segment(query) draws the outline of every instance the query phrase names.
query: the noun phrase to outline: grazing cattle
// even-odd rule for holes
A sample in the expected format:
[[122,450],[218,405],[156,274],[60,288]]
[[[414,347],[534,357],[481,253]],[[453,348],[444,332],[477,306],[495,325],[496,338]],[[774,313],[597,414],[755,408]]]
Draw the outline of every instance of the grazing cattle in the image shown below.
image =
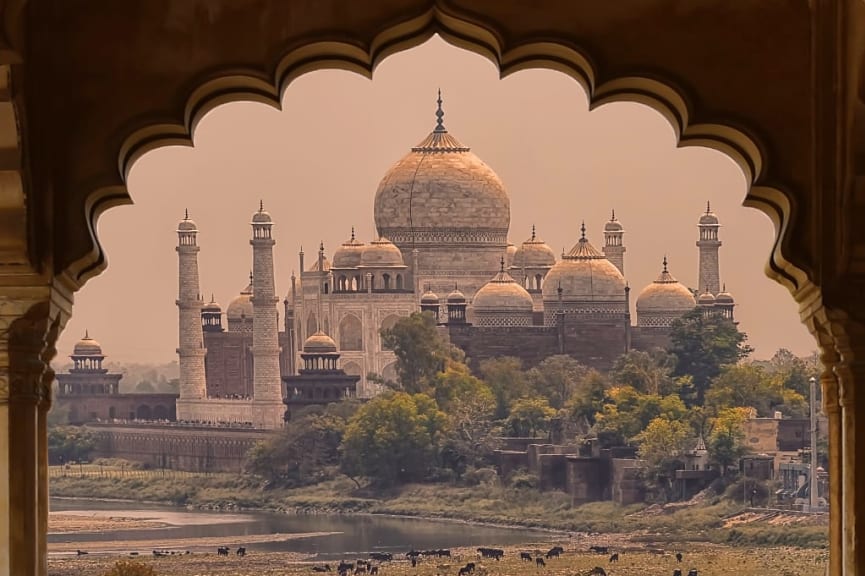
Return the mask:
[[217,552],[218,556],[228,556],[229,554],[229,548],[226,546],[220,546],[222,547],[218,547]]
[[458,576],[466,576],[470,574],[474,571],[475,566],[474,563],[468,563],[467,565],[461,568],[458,572]]
[[76,550],[78,556],[85,555],[89,554],[88,553],[87,551],[83,551],[79,549],[80,550]]
[[608,552],[608,547],[604,546],[596,546],[592,545],[594,546],[590,546],[589,550],[596,553],[601,554],[607,554]]
[[369,569],[370,576],[371,575],[377,575],[379,570],[378,566],[371,566]]
[[342,560],[338,566],[337,571],[341,574],[345,574],[354,569],[354,563],[346,562]]
[[619,558],[619,554],[616,552],[611,555],[609,559],[609,562],[618,562]]
[[498,561],[503,557],[504,551],[500,549],[486,548],[478,548],[477,551],[485,558],[492,558]]
[[331,570],[330,565],[328,564],[323,565],[325,566],[314,566],[312,567],[312,571],[317,572],[330,572]]
[[607,576],[607,574],[605,570],[601,567],[597,566],[591,570],[587,573],[587,576]]
[[411,556],[410,559],[411,565],[414,569],[416,567],[418,562],[418,558],[415,556]]
[[677,563],[681,563],[683,558],[683,556],[681,552],[677,552],[675,555],[675,557],[677,561]]
[[698,576],[698,572],[697,569],[693,568],[691,568],[688,573],[688,576]]
[[521,552],[520,555],[520,559],[522,560],[531,562],[533,559],[532,555],[528,552]]
[[682,574],[681,569],[678,569],[678,568],[673,571],[673,575],[671,576],[682,576]]
[[236,550],[236,555],[242,557],[246,555],[246,548],[244,547],[238,547],[237,552]]
[[543,558],[539,556],[535,559],[536,567],[541,568],[539,567],[544,567],[547,565],[546,564]]
[[560,546],[556,546],[547,551],[545,555],[547,559],[558,558],[560,554],[564,553],[564,549]]
[[371,552],[368,556],[374,560],[383,562],[386,561],[392,561],[393,557],[391,553]]
[[136,551],[132,552],[130,552],[130,556],[137,556],[140,554]]

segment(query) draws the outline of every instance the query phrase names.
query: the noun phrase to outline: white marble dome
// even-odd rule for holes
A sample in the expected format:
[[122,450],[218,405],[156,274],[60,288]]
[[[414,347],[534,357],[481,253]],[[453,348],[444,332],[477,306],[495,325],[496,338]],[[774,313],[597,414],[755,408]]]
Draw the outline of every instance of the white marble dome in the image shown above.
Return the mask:
[[361,266],[378,268],[385,267],[405,267],[401,251],[391,242],[387,238],[381,237],[377,240],[373,241],[362,250],[360,264]]
[[351,238],[342,244],[335,252],[333,258],[332,267],[340,269],[347,268],[355,268],[360,265],[363,251],[366,245],[355,238],[354,228],[352,229]]
[[439,98],[438,122],[436,128],[385,174],[375,195],[374,216],[378,233],[400,246],[449,243],[487,244],[505,246],[510,222],[510,202],[503,183],[495,172],[445,129]]
[[583,227],[583,235],[576,245],[555,264],[546,275],[542,289],[543,301],[553,307],[559,298],[558,289],[561,286],[563,302],[624,302],[626,281],[620,271],[601,253],[594,248],[585,237],[585,227]]
[[322,331],[318,331],[305,340],[303,346],[303,352],[309,354],[332,354],[337,352],[337,346],[333,339],[323,332]]
[[226,317],[230,320],[238,320],[244,317],[250,321],[253,317],[253,306],[251,300],[253,292],[252,281],[250,277],[250,283],[238,296],[231,300],[226,311]]
[[657,279],[642,290],[636,302],[637,322],[639,326],[649,326],[668,327],[675,320],[696,307],[696,301],[691,291],[672,276],[667,269],[667,262],[665,257],[663,270]]
[[530,268],[546,268],[554,266],[556,262],[555,252],[541,239],[536,234],[535,229],[533,225],[531,237],[521,244],[521,246],[516,250],[511,267],[515,269]]
[[526,289],[519,285],[504,269],[504,262],[502,262],[502,270],[491,280],[476,292],[472,301],[472,308],[474,315],[474,323],[478,326],[528,326],[532,324],[533,308],[533,299]]

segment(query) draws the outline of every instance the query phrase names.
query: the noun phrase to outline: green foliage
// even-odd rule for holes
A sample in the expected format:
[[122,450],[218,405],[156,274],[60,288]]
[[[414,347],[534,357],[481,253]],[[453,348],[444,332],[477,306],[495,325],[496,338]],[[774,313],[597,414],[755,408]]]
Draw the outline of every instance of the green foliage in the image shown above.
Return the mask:
[[537,396],[547,399],[550,406],[555,409],[562,409],[565,405],[581,386],[583,380],[589,374],[589,369],[569,356],[565,355],[555,355],[547,358],[527,373],[527,378],[531,388]]
[[646,480],[652,486],[663,491],[665,497],[668,501],[672,499],[673,482],[675,469],[681,469],[681,457],[691,442],[690,427],[681,420],[673,420],[663,417],[657,417],[651,421],[645,429],[635,438],[639,443],[638,456],[644,461],[646,468]]
[[570,437],[577,436],[586,436],[596,423],[596,417],[603,409],[609,383],[606,376],[593,369],[588,371],[580,383],[577,390],[566,403],[565,408],[569,424],[564,432]]
[[447,425],[447,416],[438,409],[434,400],[425,394],[410,395],[402,392],[389,392],[376,397],[363,406],[348,422],[341,449],[341,464],[343,471],[351,477],[360,476],[368,477],[381,486],[390,486],[424,479],[438,461],[439,444]]
[[720,411],[717,416],[713,419],[711,432],[707,444],[707,449],[710,461],[721,470],[722,474],[726,475],[728,467],[738,462],[740,458],[747,453],[748,449],[744,442],[745,438],[743,426],[747,416],[747,409],[741,408],[727,408]]
[[480,372],[483,378],[488,384],[495,398],[496,404],[494,418],[500,420],[506,419],[510,413],[510,406],[516,399],[526,397],[529,391],[526,375],[522,370],[522,364],[520,358],[508,357],[502,357],[483,360],[480,365]]
[[610,373],[610,380],[617,385],[629,386],[641,393],[663,396],[679,392],[680,383],[672,375],[676,365],[676,357],[661,349],[655,349],[649,352],[632,350],[618,357]]
[[739,330],[734,323],[719,315],[705,315],[701,309],[695,309],[673,322],[671,329],[671,344],[669,352],[676,356],[676,365],[673,376],[691,376],[691,388],[683,390],[683,396],[688,406],[703,405],[706,391],[712,379],[719,375],[723,366],[735,364],[749,355],[753,349],[746,344],[747,335]]
[[436,374],[444,368],[446,359],[462,360],[460,351],[442,339],[438,333],[434,316],[429,312],[414,313],[407,317],[399,319],[392,328],[380,330],[383,345],[392,350],[397,358],[397,372],[399,376],[399,385],[402,390],[411,394],[428,392]]
[[345,401],[333,403],[324,408],[317,406],[298,415],[286,424],[284,428],[265,441],[258,443],[247,455],[247,470],[267,480],[270,486],[295,486],[317,482],[327,478],[327,471],[336,468],[339,464],[339,447],[342,441],[347,419],[359,406],[359,402]]
[[756,409],[758,416],[771,417],[776,409],[791,417],[805,417],[808,412],[807,402],[798,392],[785,388],[785,382],[782,375],[769,373],[762,367],[754,363],[726,366],[712,382],[706,394],[706,405],[716,412],[729,407],[750,407]]
[[605,437],[605,444],[625,444],[637,436],[656,418],[662,417],[668,420],[683,420],[687,413],[687,409],[679,396],[674,394],[663,397],[652,394],[643,394],[629,385],[611,389],[608,393],[607,401],[596,416],[595,432],[601,437]]
[[156,576],[156,572],[152,566],[139,561],[123,560],[118,560],[110,570],[103,572],[101,576]]
[[510,415],[506,422],[506,430],[510,435],[520,437],[536,437],[540,433],[548,432],[551,419],[556,415],[556,411],[549,404],[545,398],[534,397],[517,400],[511,407]]
[[78,426],[57,426],[49,429],[47,435],[48,453],[49,463],[67,463],[87,460],[96,445],[96,436],[86,428]]

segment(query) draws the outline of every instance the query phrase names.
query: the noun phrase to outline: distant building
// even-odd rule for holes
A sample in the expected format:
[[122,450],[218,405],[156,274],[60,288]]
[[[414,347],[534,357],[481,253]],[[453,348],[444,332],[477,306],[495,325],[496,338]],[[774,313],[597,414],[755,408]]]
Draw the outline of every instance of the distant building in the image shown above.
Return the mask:
[[81,424],[99,421],[106,422],[120,420],[151,420],[172,421],[176,419],[175,403],[180,395],[168,393],[119,393],[119,384],[123,374],[110,372],[102,366],[105,356],[99,343],[85,334],[84,338],[77,342],[71,356],[74,365],[68,372],[56,374],[58,389],[54,401],[59,410],[68,411],[67,422],[71,424]]

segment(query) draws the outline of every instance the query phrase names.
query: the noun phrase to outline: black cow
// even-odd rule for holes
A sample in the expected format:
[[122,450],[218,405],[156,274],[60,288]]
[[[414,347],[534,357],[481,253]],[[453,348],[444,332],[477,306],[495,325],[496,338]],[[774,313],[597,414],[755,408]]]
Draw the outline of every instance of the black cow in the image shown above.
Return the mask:
[[682,576],[682,574],[681,569],[678,569],[678,568],[673,571],[673,575],[671,576]]
[[609,559],[609,562],[618,562],[619,558],[619,554],[616,552],[611,555]]
[[541,568],[539,567],[544,567],[547,565],[546,564],[543,558],[539,556],[535,559],[536,567]]
[[371,552],[368,556],[374,560],[383,562],[386,561],[392,561],[393,557],[391,553]]
[[681,563],[683,558],[683,556],[681,552],[677,552],[675,555],[675,557],[677,561],[677,563]]
[[555,546],[548,551],[545,555],[547,559],[553,558],[557,558],[564,553],[564,548],[560,546]]
[[596,567],[589,571],[587,575],[588,576],[607,576],[607,574],[605,570],[601,567],[600,566],[596,566]]
[[226,546],[220,546],[222,547],[218,547],[217,552],[218,556],[228,556],[229,554],[229,548]]
[[345,574],[354,569],[354,563],[346,562],[342,560],[338,566],[337,571],[341,574]]
[[83,551],[79,549],[80,550],[76,550],[78,556],[85,555],[89,554],[88,553],[87,551]]
[[688,573],[688,576],[698,576],[698,572],[697,569],[693,568],[691,568]]
[[601,554],[607,554],[608,552],[608,547],[604,546],[596,546],[592,545],[594,546],[590,546],[589,550],[596,553]]
[[237,552],[236,550],[236,555],[242,557],[246,555],[246,548],[244,547],[238,547]]
[[475,563],[467,563],[467,565],[461,568],[458,572],[458,576],[466,576],[474,572],[475,567]]
[[325,564],[324,566],[314,566],[312,567],[312,571],[317,572],[330,572],[331,568],[329,564]]
[[533,559],[531,553],[527,552],[521,552],[520,555],[521,562],[522,560],[531,562]]
[[478,548],[477,551],[485,558],[492,558],[498,561],[503,557],[504,551],[500,549],[486,548]]
[[373,576],[377,575],[379,570],[378,566],[373,565],[375,566],[370,566],[369,570],[369,574]]

